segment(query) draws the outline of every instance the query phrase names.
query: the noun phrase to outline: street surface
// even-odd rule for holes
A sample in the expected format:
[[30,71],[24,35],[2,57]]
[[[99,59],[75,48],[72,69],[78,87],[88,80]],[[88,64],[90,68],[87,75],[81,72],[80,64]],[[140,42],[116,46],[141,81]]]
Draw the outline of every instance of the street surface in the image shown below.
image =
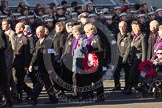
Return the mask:
[[[45,90],[43,90],[39,98],[38,103],[36,106],[33,106],[24,101],[23,102],[18,104],[14,104],[13,108],[162,108],[162,98],[158,99],[155,99],[152,95],[148,95],[144,98],[139,98],[139,93],[134,90],[132,95],[126,95],[122,93],[120,92],[122,91],[113,91],[111,90],[113,86],[113,80],[106,80],[104,81],[105,91],[105,99],[106,99],[104,103],[96,103],[95,100],[89,100],[82,102],[84,101],[75,100],[77,99],[61,98],[59,99],[59,103],[55,104],[49,104],[51,105],[44,104],[48,99],[48,95],[47,95]],[[122,87],[124,84],[123,79],[122,82]],[[66,92],[67,95],[71,93],[67,92]],[[27,94],[24,94],[24,98],[25,96]]]

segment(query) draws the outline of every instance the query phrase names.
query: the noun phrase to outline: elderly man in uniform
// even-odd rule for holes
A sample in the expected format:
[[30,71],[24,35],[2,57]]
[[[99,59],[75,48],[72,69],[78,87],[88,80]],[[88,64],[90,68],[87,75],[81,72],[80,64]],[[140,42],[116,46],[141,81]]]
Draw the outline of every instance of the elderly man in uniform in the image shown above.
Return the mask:
[[52,56],[51,58],[54,58],[54,50],[52,46],[52,40],[45,35],[45,28],[42,26],[38,26],[36,30],[36,33],[39,40],[37,41],[34,54],[33,55],[29,68],[29,72],[32,72],[33,66],[33,65],[37,60],[38,62],[38,74],[37,81],[33,89],[33,93],[30,101],[27,101],[30,103],[34,105],[38,104],[37,103],[37,99],[44,85],[46,89],[49,96],[49,101],[45,103],[47,104],[53,104],[58,102],[58,100],[55,95],[54,89],[51,87],[53,87],[49,77],[50,74],[54,72],[53,68],[54,60],[52,59],[52,66],[51,66],[47,63],[51,63],[50,61],[47,61],[46,57]]
[[14,68],[16,72],[17,84],[17,91],[19,96],[20,102],[22,99],[22,90],[26,91],[29,98],[32,92],[32,89],[26,85],[26,82],[25,84],[24,80],[26,73],[27,68],[29,64],[29,60],[30,50],[29,42],[28,40],[23,33],[23,31],[25,27],[23,23],[17,23],[15,28],[16,34],[16,38],[15,36],[16,40],[15,45],[14,55],[13,68]]
[[119,55],[118,64],[116,69],[114,73],[114,79],[115,87],[113,88],[114,92],[116,90],[121,90],[120,77],[120,73],[122,68],[124,69],[125,75],[125,87],[124,91],[128,86],[128,79],[129,63],[129,57],[130,49],[131,45],[130,44],[132,40],[131,35],[128,31],[127,33],[127,23],[125,21],[121,21],[119,24],[119,29],[120,31],[117,36],[117,43]]

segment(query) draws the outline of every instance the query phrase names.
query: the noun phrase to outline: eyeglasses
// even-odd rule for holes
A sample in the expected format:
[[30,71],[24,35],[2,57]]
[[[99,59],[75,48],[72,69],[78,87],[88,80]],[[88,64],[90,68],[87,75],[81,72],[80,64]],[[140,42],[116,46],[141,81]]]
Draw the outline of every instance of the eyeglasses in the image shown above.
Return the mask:
[[157,53],[157,55],[162,55],[162,53]]

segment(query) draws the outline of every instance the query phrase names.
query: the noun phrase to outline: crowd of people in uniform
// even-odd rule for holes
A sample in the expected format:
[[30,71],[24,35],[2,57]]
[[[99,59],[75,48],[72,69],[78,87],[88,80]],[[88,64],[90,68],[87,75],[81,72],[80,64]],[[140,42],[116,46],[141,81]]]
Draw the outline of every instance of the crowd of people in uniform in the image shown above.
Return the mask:
[[[47,7],[42,3],[37,4],[34,10],[30,10],[28,6],[24,2],[20,2],[18,6],[15,10],[11,10],[6,2],[1,4],[1,13],[0,20],[1,24],[0,35],[0,81],[1,101],[4,94],[5,99],[5,103],[1,106],[6,107],[11,107],[14,101],[22,102],[24,90],[27,94],[26,101],[33,105],[37,104],[39,95],[41,92],[44,86],[49,96],[49,101],[45,102],[48,104],[57,103],[60,95],[65,95],[64,91],[72,91],[72,98],[91,99],[96,98],[96,102],[104,102],[105,99],[104,94],[103,80],[102,79],[105,72],[102,67],[107,67],[111,61],[111,42],[107,39],[106,34],[109,36],[113,36],[116,40],[116,44],[118,48],[118,56],[119,54],[118,64],[114,72],[114,86],[113,91],[117,90],[121,90],[120,77],[121,70],[123,67],[125,74],[125,86],[122,92],[125,94],[132,94],[132,88],[137,88],[139,76],[138,66],[141,61],[150,60],[156,60],[158,54],[162,54],[162,53],[156,53],[162,46],[162,25],[161,27],[162,19],[162,9],[158,8],[155,12],[149,12],[148,9],[147,3],[142,4],[137,4],[132,8],[124,5],[102,10],[98,12],[94,8],[92,2],[89,2],[82,7],[78,6],[78,2],[74,0],[71,4],[71,8],[67,8],[67,1],[62,1],[59,7],[53,3],[47,4]],[[98,58],[98,67],[95,72],[89,73],[84,70],[83,61],[86,54],[94,52]],[[73,87],[70,90],[62,86],[56,81],[59,78]],[[32,88],[28,86],[24,80],[27,73],[30,76],[33,86]],[[98,23],[103,25],[108,28],[109,32],[104,33],[98,24]],[[86,90],[84,91],[84,87],[89,87],[95,89]],[[95,98],[94,91],[98,92]],[[79,89],[81,87],[83,90]]]

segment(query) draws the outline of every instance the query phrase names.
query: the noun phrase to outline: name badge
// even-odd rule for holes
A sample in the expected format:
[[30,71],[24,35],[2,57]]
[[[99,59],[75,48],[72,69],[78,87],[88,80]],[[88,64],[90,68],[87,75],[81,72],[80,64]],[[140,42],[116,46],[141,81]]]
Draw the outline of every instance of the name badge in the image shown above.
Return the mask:
[[124,42],[121,42],[121,46],[124,46]]
[[54,54],[55,53],[54,49],[48,49],[48,54]]

